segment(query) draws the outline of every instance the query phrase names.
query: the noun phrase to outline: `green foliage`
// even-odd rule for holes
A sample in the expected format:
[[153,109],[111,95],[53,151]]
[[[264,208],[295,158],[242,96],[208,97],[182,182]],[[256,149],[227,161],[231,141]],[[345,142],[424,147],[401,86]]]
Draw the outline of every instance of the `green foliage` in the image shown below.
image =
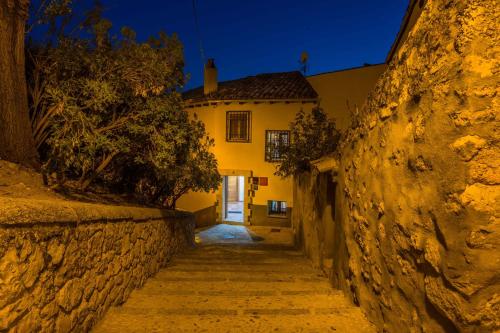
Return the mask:
[[296,114],[295,119],[290,125],[291,139],[291,144],[287,147],[283,147],[282,155],[285,157],[278,166],[275,174],[284,177],[298,174],[311,169],[311,161],[318,159],[335,151],[340,138],[340,134],[336,129],[334,121],[328,118],[325,112],[319,107],[314,107],[309,114],[302,109]]
[[91,183],[97,181],[125,191],[136,191],[143,200],[149,203],[164,203],[173,208],[178,197],[191,189],[209,191],[217,188],[220,180],[214,155],[209,150],[213,143],[206,135],[202,122],[190,119],[182,107],[182,99],[179,91],[184,83],[182,46],[176,35],[161,33],[145,42],[138,42],[135,38],[135,32],[129,28],[122,28],[120,36],[112,36],[110,30],[112,26],[110,22],[100,17],[100,9],[91,11],[80,26],[83,30],[78,37],[71,37],[66,33],[51,37],[51,43],[31,48],[32,69],[30,79],[30,90],[32,98],[32,119],[35,130],[41,131],[38,144],[43,151],[47,173],[56,172],[61,182],[67,177],[79,180],[80,188],[85,189]]
[[[142,161],[148,170],[159,170],[153,175],[147,173],[137,182],[136,192],[143,194],[143,200],[147,202],[154,201],[160,201],[169,208],[175,208],[175,204],[178,198],[190,190],[207,192],[216,188],[222,178],[217,172],[217,162],[213,154],[208,149],[213,146],[214,140],[206,136],[204,125],[201,121],[196,119],[180,123],[183,129],[169,128],[164,135],[155,136],[153,144],[161,147],[156,151],[162,152],[148,159],[146,155]],[[171,142],[175,143],[172,148]],[[177,133],[174,138],[173,133]]]

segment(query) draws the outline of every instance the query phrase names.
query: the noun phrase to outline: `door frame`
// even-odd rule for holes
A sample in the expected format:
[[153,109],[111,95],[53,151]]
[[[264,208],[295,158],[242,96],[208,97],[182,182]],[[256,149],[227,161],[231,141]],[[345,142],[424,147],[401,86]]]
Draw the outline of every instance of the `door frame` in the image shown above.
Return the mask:
[[[250,186],[250,182],[253,172],[250,170],[222,169],[218,171],[222,177],[229,176],[241,176],[245,177],[244,186],[244,194],[243,211],[243,225],[250,225],[251,217],[251,207],[253,199],[251,195]],[[219,188],[216,194],[217,204],[216,208],[217,216],[217,223],[225,223],[224,218],[225,209],[224,204],[224,198],[225,186],[224,181]]]

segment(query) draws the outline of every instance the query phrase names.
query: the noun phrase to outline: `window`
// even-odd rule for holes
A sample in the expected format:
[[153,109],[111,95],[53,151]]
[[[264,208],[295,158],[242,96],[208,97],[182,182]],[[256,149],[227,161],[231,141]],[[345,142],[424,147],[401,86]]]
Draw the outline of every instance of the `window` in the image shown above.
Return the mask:
[[287,215],[287,205],[285,201],[268,200],[268,215],[271,216],[286,217]]
[[228,111],[226,114],[226,141],[231,142],[250,142],[251,138],[251,111],[243,111],[239,112],[233,111]]
[[290,131],[282,130],[266,130],[266,137],[265,156],[265,160],[270,162],[281,161],[283,158],[283,149],[288,147],[289,143]]

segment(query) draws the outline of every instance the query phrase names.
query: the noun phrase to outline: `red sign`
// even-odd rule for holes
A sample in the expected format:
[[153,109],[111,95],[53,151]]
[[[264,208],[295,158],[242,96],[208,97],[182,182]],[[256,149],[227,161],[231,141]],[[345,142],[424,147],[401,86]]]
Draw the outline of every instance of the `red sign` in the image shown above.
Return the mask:
[[260,177],[259,180],[259,185],[262,186],[268,186],[268,177]]

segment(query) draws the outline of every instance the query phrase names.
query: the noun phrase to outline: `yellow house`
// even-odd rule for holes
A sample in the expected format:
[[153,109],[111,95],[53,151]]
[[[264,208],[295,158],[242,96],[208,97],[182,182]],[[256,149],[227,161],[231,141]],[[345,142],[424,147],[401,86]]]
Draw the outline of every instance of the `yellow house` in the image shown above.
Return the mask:
[[290,140],[289,125],[300,109],[311,110],[318,102],[318,95],[304,76],[298,71],[292,72],[263,74],[225,82],[217,83],[217,72],[213,60],[209,60],[205,68],[205,79],[204,86],[184,93],[185,108],[190,115],[196,114],[205,124],[208,134],[215,139],[214,152],[218,161],[219,171],[223,177],[222,187],[215,193],[189,193],[179,199],[178,207],[195,213],[198,226],[224,222],[277,226],[290,226],[291,213],[293,206],[292,180],[275,176],[276,167],[280,160],[280,146],[288,144]]
[[279,146],[290,142],[289,125],[294,119],[297,112],[302,109],[309,111],[320,104],[331,118],[335,119],[339,129],[344,130],[350,123],[352,108],[361,105],[378,78],[385,68],[385,64],[355,68],[305,77],[299,71],[262,74],[235,80],[222,82],[217,82],[217,70],[211,58],[205,66],[204,79],[204,86],[183,93],[185,109],[192,117],[196,116],[204,122],[207,132],[215,141],[214,153],[218,161],[219,172],[223,177],[222,185],[215,193],[191,192],[178,199],[177,207],[195,213],[197,226],[204,226],[216,223],[238,223],[250,225],[290,226],[293,203],[293,179],[286,179],[273,175],[280,160]]
[[379,64],[328,72],[310,76],[307,78],[309,82],[318,94],[321,107],[329,114],[329,116],[335,119],[337,129],[344,131],[351,123],[351,115],[354,110],[361,107],[373,87],[380,76],[386,68],[386,64]]

